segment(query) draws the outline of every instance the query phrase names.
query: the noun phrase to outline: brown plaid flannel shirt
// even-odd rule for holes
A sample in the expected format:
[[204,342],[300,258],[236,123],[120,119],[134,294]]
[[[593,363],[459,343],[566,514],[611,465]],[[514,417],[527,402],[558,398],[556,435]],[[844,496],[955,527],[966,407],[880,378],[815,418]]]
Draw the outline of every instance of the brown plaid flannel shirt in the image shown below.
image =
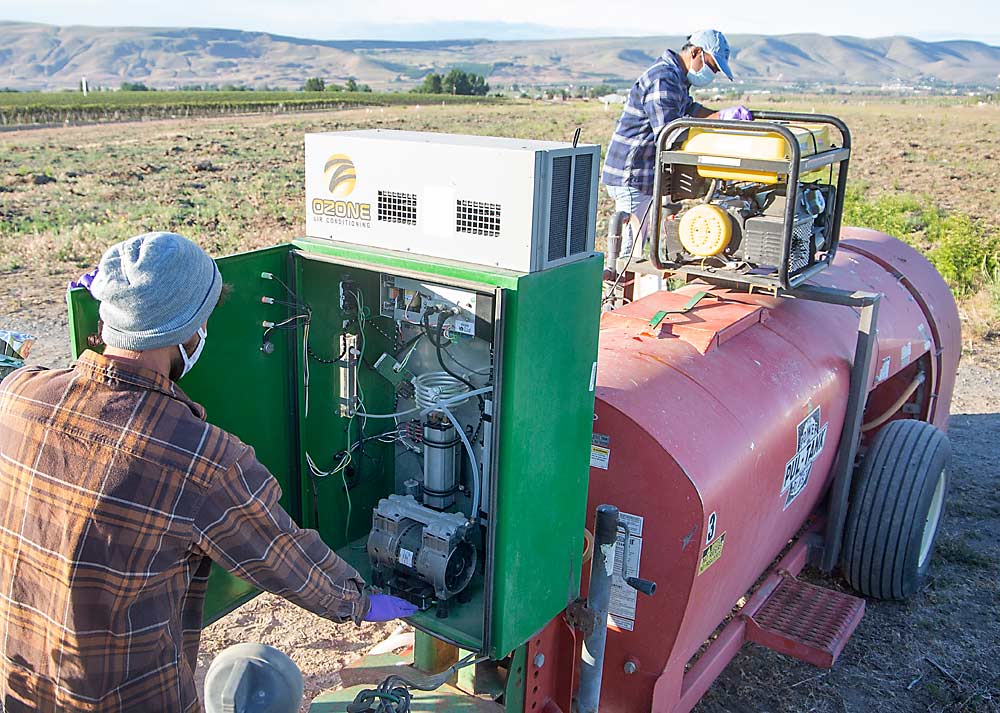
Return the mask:
[[369,606],[360,575],[324,545],[315,531],[299,529],[278,503],[281,488],[249,447],[230,434],[205,422],[204,410],[158,373],[88,352],[68,370],[24,367],[0,383],[0,635],[3,639],[0,661],[0,711],[201,711],[193,675],[200,636],[205,588],[211,560],[256,585],[331,620],[359,622]]

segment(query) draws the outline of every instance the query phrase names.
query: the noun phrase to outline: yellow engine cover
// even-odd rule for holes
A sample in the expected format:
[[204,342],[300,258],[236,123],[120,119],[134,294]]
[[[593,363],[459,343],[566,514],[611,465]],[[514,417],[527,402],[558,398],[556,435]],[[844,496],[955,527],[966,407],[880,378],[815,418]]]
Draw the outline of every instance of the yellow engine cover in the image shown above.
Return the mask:
[[690,209],[681,218],[679,228],[679,238],[682,245],[687,252],[700,257],[708,257],[720,254],[728,245],[732,236],[732,219],[721,207],[708,204],[701,204]]
[[[776,132],[759,133],[734,129],[722,131],[692,128],[682,150],[689,153],[725,159],[748,159],[778,161],[788,161],[790,157],[785,139]],[[806,157],[832,148],[829,125],[813,124],[788,124],[788,128],[798,140],[801,156]],[[697,169],[700,177],[774,184],[783,179],[783,174],[750,170],[738,167],[730,168],[708,167],[699,165]],[[801,181],[816,179],[818,175],[800,176]],[[813,174],[825,174],[826,169]]]

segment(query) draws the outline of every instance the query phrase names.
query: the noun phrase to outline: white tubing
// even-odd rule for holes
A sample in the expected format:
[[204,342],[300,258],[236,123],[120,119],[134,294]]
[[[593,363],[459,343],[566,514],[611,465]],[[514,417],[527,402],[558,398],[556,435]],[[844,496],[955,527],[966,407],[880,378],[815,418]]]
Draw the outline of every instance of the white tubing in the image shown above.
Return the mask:
[[471,397],[492,392],[493,386],[487,386],[475,390],[463,392],[453,397],[439,400],[428,408],[422,409],[418,407],[393,414],[364,414],[368,418],[393,418],[408,415],[419,411],[423,415],[435,410],[443,412],[454,425],[465,448],[471,464],[474,482],[471,520],[477,520],[480,503],[481,491],[479,468],[471,444],[464,429],[448,407],[465,402]]
[[421,411],[420,407],[416,407],[403,411],[390,414],[371,414],[366,412],[362,412],[365,418],[376,419],[382,419],[397,418],[416,413]]
[[478,466],[471,444],[462,426],[448,408],[441,401],[438,405],[440,410],[450,419],[459,435],[465,447],[472,467],[473,479],[473,496],[470,520],[474,521],[478,518],[481,487]]
[[396,418],[420,412],[423,416],[434,410],[440,410],[440,406],[452,406],[462,403],[471,397],[492,392],[494,387],[488,386],[479,389],[463,392],[457,396],[440,400],[436,402],[429,407],[421,409],[419,406],[399,412],[390,414],[372,414],[362,411],[360,412],[367,418]]
[[451,399],[464,394],[469,390],[468,385],[444,371],[436,371],[421,374],[413,378],[412,382],[414,387],[414,398],[417,405],[423,409],[432,408],[436,402],[446,399]]

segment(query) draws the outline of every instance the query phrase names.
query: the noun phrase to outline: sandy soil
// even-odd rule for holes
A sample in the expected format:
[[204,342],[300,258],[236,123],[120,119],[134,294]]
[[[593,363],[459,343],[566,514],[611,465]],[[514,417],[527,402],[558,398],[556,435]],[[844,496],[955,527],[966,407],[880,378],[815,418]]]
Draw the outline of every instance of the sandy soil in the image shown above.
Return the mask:
[[[268,117],[229,118],[4,133],[0,137],[0,262],[2,325],[28,330],[40,337],[32,362],[62,367],[70,360],[63,293],[67,280],[95,262],[103,246],[148,227],[183,229],[215,253],[271,244],[299,233],[301,132],[369,125],[569,138],[575,125],[584,126],[584,139],[604,143],[613,119],[592,107],[489,108],[475,115],[450,108]],[[696,709],[703,712],[744,711],[1000,711],[1000,460],[996,444],[1000,431],[1000,344],[979,341],[969,345],[960,367],[950,429],[954,455],[950,503],[930,586],[907,603],[870,602],[863,622],[833,671],[821,671],[748,644]],[[990,107],[862,106],[855,102],[834,106],[816,104],[818,110],[838,111],[853,124],[858,149],[853,174],[877,190],[935,194],[943,205],[1000,225],[1000,209],[994,179],[1000,112]],[[393,631],[393,625],[337,626],[270,595],[262,595],[204,630],[199,676],[214,655],[232,643],[258,640],[288,652],[305,674],[307,699],[338,682],[338,670]],[[58,178],[56,183],[33,185],[29,178],[46,170]],[[219,170],[199,173],[192,167],[209,158]],[[842,580],[814,577],[814,581],[842,589]],[[256,195],[269,196],[267,203],[242,205]]]

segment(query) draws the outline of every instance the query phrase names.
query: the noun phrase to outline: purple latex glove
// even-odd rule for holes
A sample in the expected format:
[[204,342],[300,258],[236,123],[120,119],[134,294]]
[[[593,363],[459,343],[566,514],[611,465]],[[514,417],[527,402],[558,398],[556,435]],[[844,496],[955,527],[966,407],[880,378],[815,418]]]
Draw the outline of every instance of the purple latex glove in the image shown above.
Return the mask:
[[403,599],[389,595],[379,594],[370,594],[369,598],[370,608],[368,613],[362,618],[366,621],[375,622],[382,622],[404,617],[410,616],[418,611],[418,607]]
[[753,121],[753,116],[749,109],[742,105],[731,107],[719,110],[719,118],[725,120]]
[[76,280],[70,281],[68,285],[68,289],[72,289],[80,287],[84,287],[89,291],[94,280],[98,272],[98,268],[96,266],[94,269],[82,275]]

